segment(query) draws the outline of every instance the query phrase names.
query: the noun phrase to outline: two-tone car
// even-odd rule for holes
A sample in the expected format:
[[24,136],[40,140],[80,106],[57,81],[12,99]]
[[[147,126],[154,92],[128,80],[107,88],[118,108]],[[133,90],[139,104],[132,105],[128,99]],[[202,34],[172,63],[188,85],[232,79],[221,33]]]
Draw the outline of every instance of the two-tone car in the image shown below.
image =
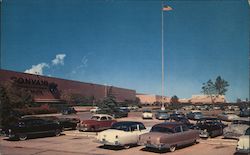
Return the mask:
[[151,129],[149,133],[143,134],[139,137],[138,144],[149,148],[153,148],[161,150],[165,149],[169,149],[171,152],[175,151],[176,147],[182,146],[188,144],[196,143],[197,139],[199,139],[199,132],[196,130],[189,129],[186,125],[180,122],[165,122],[163,123],[154,125]]
[[102,144],[104,145],[119,146],[123,146],[124,148],[128,148],[132,145],[137,144],[138,141],[138,137],[142,134],[149,132],[148,128],[147,130],[143,123],[139,122],[127,121],[123,121],[121,122],[114,123],[110,129],[98,133],[97,137],[97,141]]
[[77,128],[80,131],[101,131],[107,129],[109,129],[112,125],[113,123],[117,122],[112,116],[104,114],[97,114],[93,115],[89,120],[83,120],[79,122],[81,123],[78,123]]

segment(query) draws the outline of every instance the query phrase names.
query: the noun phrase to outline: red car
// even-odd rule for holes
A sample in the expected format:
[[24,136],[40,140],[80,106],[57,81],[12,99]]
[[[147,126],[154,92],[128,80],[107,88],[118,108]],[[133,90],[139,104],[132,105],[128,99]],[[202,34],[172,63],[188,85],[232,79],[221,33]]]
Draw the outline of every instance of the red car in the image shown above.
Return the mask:
[[112,116],[104,114],[95,114],[97,115],[93,115],[90,120],[84,120],[82,121],[78,124],[77,129],[80,131],[101,131],[107,129],[109,129],[112,125],[113,123],[117,122]]

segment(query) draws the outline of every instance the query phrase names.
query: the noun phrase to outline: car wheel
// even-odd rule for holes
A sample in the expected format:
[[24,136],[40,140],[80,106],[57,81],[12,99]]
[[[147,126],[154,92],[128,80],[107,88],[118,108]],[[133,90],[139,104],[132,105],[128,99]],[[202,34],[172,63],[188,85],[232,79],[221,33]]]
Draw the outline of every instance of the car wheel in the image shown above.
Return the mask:
[[130,145],[125,145],[124,147],[125,149],[129,149],[130,147]]
[[19,140],[23,141],[27,139],[27,135],[25,134],[21,134],[17,137],[19,137]]
[[93,131],[91,132],[96,131],[95,127],[94,126],[92,127],[91,128],[90,130]]
[[54,134],[56,135],[54,136],[60,136],[61,132],[61,130],[57,129],[56,129]]
[[174,152],[176,149],[176,145],[171,145],[173,146],[170,146],[169,150],[172,152]]

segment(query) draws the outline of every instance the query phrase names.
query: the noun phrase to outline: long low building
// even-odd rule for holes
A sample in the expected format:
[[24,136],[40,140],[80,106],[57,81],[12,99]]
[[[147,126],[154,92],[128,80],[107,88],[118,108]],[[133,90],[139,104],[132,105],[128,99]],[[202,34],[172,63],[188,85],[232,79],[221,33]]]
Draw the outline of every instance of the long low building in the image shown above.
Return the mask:
[[135,96],[139,98],[141,103],[144,104],[149,105],[153,105],[153,104],[158,102],[159,103],[163,102],[164,103],[168,103],[170,102],[170,98],[165,96],[163,96],[163,99],[160,95],[148,94],[138,94]]
[[133,102],[136,98],[136,91],[130,89],[120,88],[113,86],[108,86],[97,84],[81,82],[57,78],[38,75],[24,73],[6,70],[0,70],[0,83],[5,84],[3,83],[9,82],[13,83],[18,88],[23,88],[27,89],[31,91],[34,98],[34,102],[41,103],[59,103],[63,102],[62,95],[79,94],[87,98],[92,98],[96,101],[101,101],[106,97],[108,93],[114,96],[118,102],[122,102],[128,100]]

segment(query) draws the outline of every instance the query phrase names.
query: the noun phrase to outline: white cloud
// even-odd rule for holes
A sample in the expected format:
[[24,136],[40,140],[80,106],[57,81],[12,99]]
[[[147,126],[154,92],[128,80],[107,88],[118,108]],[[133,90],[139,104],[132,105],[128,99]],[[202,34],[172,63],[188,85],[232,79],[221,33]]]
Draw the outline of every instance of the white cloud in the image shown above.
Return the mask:
[[41,64],[33,65],[32,66],[30,69],[25,70],[25,73],[35,74],[39,75],[43,75],[43,69],[47,67],[48,69],[49,67],[50,66],[46,63],[39,63]]
[[52,65],[64,65],[64,59],[66,56],[66,54],[57,54],[55,59],[52,60]]

